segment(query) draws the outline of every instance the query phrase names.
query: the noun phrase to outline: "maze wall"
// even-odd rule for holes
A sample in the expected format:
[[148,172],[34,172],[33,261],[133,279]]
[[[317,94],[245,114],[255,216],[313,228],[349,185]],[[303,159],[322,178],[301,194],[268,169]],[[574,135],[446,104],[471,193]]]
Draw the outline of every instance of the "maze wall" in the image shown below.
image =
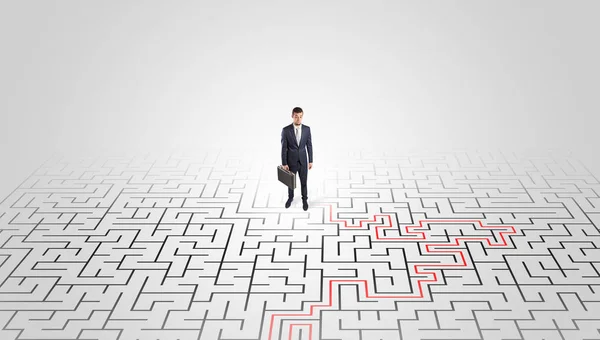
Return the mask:
[[315,155],[315,163],[308,176],[309,211],[301,210],[299,179],[296,198],[289,210],[284,208],[288,190],[276,178],[277,155],[270,160],[247,152],[241,155],[219,151],[202,151],[193,155],[79,158],[51,157],[0,204],[0,339],[266,339],[362,339],[366,340],[431,339],[600,339],[600,184],[581,163],[567,155],[537,155],[469,152],[418,154],[360,151]]

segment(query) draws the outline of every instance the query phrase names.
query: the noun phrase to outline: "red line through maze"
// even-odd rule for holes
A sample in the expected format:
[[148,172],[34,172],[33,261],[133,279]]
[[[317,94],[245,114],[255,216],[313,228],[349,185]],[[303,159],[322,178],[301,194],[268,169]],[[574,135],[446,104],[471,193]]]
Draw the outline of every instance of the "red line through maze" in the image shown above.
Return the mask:
[[[459,220],[443,219],[430,219],[420,220],[418,225],[410,225],[404,226],[404,234],[411,236],[401,237],[385,237],[381,230],[393,228],[391,214],[374,215],[372,219],[366,220],[360,220],[358,225],[349,225],[347,220],[341,220],[333,219],[333,208],[331,204],[326,204],[329,208],[329,221],[342,224],[344,228],[368,228],[368,224],[377,222],[378,218],[382,217],[386,224],[375,227],[375,240],[408,241],[425,241],[425,254],[434,254],[438,253],[449,254],[458,254],[459,263],[443,264],[427,263],[413,264],[414,274],[427,275],[428,279],[417,279],[418,293],[410,295],[386,295],[370,294],[367,280],[329,280],[328,288],[329,294],[329,300],[327,304],[314,304],[310,306],[308,313],[282,313],[272,314],[269,323],[269,334],[268,339],[272,340],[275,317],[295,317],[302,318],[314,316],[315,308],[323,308],[332,307],[333,285],[343,283],[357,283],[359,287],[363,287],[366,297],[373,299],[413,299],[424,298],[423,287],[424,283],[435,283],[440,281],[436,272],[424,268],[468,267],[463,249],[447,249],[462,245],[466,241],[480,241],[490,247],[508,247],[506,235],[511,235],[516,233],[514,226],[493,226],[483,225],[481,220],[475,220],[463,219]],[[447,223],[451,224],[464,223],[472,224],[481,229],[492,231],[492,235],[484,237],[460,236],[462,237],[449,236],[451,241],[447,243],[428,243],[427,234],[423,230],[427,230],[426,223]],[[290,324],[289,339],[292,335],[291,331],[293,327],[308,326],[308,324]],[[312,324],[309,328],[309,337],[312,338]],[[495,230],[498,238],[493,237]]]

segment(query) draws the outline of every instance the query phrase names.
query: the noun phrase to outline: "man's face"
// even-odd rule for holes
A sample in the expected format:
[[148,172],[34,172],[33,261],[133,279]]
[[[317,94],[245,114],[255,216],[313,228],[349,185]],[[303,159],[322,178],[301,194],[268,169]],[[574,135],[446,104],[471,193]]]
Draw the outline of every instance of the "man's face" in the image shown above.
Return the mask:
[[295,125],[300,125],[302,123],[303,113],[301,112],[299,113],[293,113],[292,118],[293,116],[293,121]]

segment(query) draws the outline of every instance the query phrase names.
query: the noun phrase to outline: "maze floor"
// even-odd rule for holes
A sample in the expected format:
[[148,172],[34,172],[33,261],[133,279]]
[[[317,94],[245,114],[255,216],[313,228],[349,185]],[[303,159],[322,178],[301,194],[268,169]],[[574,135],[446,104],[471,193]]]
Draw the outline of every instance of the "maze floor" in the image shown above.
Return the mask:
[[309,210],[303,212],[299,186],[292,207],[284,209],[288,189],[276,180],[277,157],[267,161],[251,154],[237,155],[220,151],[204,151],[193,155],[80,158],[51,157],[0,204],[0,339],[266,339],[410,340],[415,339],[600,339],[600,184],[580,162],[565,155],[537,155],[471,152],[416,154],[385,152],[349,152],[327,157],[315,154],[315,165],[308,175]]

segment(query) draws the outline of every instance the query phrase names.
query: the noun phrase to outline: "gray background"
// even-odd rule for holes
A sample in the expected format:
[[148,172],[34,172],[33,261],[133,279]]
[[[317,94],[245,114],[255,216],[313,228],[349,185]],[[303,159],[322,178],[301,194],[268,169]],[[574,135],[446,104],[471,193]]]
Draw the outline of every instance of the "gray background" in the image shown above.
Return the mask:
[[412,1],[210,1],[179,2],[165,1],[1,1],[0,6],[0,152],[1,156],[0,197],[5,197],[46,158],[53,153],[94,155],[103,153],[193,151],[202,148],[223,148],[257,152],[269,164],[279,164],[280,129],[291,122],[291,108],[300,106],[305,110],[304,123],[312,127],[316,166],[323,162],[319,150],[349,149],[430,150],[570,151],[598,176],[600,172],[598,125],[599,36],[599,1]]

